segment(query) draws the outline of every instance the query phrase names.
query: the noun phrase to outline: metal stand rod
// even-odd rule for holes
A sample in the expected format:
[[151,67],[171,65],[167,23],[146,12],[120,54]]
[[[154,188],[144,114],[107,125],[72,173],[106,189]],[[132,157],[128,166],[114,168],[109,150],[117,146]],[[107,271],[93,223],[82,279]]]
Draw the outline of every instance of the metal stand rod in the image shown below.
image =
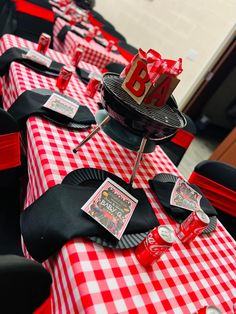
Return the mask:
[[143,153],[147,140],[148,139],[144,137],[141,142],[137,157],[136,158],[135,163],[132,174],[130,180],[130,184],[133,185],[133,182],[137,171],[141,160],[142,158]]
[[80,144],[73,149],[73,152],[76,153],[78,152],[79,148],[80,148],[88,141],[99,131],[102,126],[108,123],[111,118],[108,116],[98,125],[93,130]]

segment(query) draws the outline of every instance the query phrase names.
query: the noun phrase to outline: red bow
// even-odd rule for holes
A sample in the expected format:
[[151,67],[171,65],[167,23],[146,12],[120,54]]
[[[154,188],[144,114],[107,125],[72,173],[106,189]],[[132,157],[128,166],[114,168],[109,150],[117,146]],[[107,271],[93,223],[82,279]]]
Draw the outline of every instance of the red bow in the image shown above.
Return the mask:
[[127,65],[121,74],[121,77],[125,77],[129,71],[131,67],[133,62],[138,55],[140,59],[141,59],[145,61],[147,65],[147,69],[150,80],[152,84],[156,83],[156,82],[162,74],[168,74],[174,77],[176,77],[183,71],[182,66],[182,58],[179,58],[177,61],[165,59],[162,59],[160,54],[156,51],[152,49],[149,49],[147,53],[140,48],[138,54],[134,56],[130,64]]

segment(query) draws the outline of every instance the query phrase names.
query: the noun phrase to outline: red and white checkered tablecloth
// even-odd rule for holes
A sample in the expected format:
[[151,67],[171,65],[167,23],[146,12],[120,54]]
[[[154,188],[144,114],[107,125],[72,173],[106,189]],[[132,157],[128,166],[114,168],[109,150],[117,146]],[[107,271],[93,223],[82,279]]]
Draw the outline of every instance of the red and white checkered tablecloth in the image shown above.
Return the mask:
[[[47,88],[53,90],[57,90],[56,85],[56,79],[40,75],[38,75],[33,71],[18,63],[13,62],[11,66],[8,74],[4,76],[1,80],[2,84],[2,94],[3,106],[5,110],[8,110],[13,103],[20,94],[26,90],[34,88]],[[16,36],[12,35],[4,35],[0,41],[0,55],[6,50],[12,47],[26,47],[31,49],[35,49],[38,45],[36,44]],[[83,96],[81,100],[81,91],[83,91],[82,96],[86,88],[86,86],[79,80],[74,73],[69,83],[68,88],[65,92],[66,95],[76,98],[81,101],[82,104],[89,105],[91,102],[90,98]],[[52,59],[70,66],[70,58],[63,54],[49,49],[48,54]],[[83,69],[88,70],[92,72],[102,74],[96,66],[80,61],[79,66]],[[100,100],[100,96],[95,96],[95,100],[98,101]]]
[[[219,223],[216,230],[213,234],[198,237],[188,246],[182,245],[179,241],[148,270],[142,267],[135,257],[133,249],[125,250],[112,250],[104,248],[85,239],[77,238],[67,243],[60,251],[45,262],[46,266],[53,276],[52,297],[53,314],[75,313],[102,314],[108,313],[133,314],[145,313],[172,314],[187,314],[193,313],[202,306],[209,304],[217,305],[224,313],[232,314],[235,300],[236,274],[235,241]],[[29,180],[25,205],[28,206],[50,187],[61,182],[67,173],[78,168],[89,167],[95,167],[112,172],[128,181],[132,171],[136,153],[123,148],[101,132],[82,147],[77,155],[72,153],[72,149],[87,135],[89,131],[73,131],[58,127],[41,118],[32,117],[27,121],[28,163]],[[158,218],[161,223],[172,224],[175,228],[175,223],[165,215],[148,186],[148,179],[161,172],[180,174],[163,152],[157,147],[153,153],[145,155],[142,161],[135,180],[135,187],[143,187]],[[12,87],[13,99],[27,88],[31,89],[37,87],[53,88],[55,80],[43,77],[17,63],[11,65],[8,85]],[[94,113],[97,109],[98,94],[95,101],[84,96],[85,86],[74,77],[68,87],[67,94],[73,96],[83,104],[87,104]],[[4,94],[7,90],[3,88]]]
[[[105,249],[84,239],[78,238],[67,243],[56,256],[49,259],[45,264],[53,275],[53,313],[150,313],[167,314],[178,313],[182,314],[193,313],[202,306],[208,304],[215,304],[226,313],[232,313],[235,282],[235,243],[220,224],[214,234],[198,237],[188,248],[178,242],[155,264],[148,270],[144,269],[137,261],[132,249],[122,251]],[[86,136],[88,132],[72,132],[55,126],[44,120],[37,118],[30,118],[27,124],[29,176],[26,205],[30,204],[50,187],[61,182],[67,173],[77,168],[90,167],[100,168],[116,174],[128,181],[130,177],[136,153],[123,148],[101,132],[80,149],[78,156],[72,153],[72,148]],[[154,196],[148,188],[148,180],[159,172],[179,173],[161,150],[157,148],[154,153],[145,155],[135,180],[135,186],[144,188],[160,223],[173,224],[159,207]]]
[[[37,44],[30,41],[14,35],[8,34],[4,34],[0,39],[0,55],[1,55],[7,50],[13,47],[34,49],[37,49]],[[46,55],[51,58],[55,61],[62,63],[68,66],[70,66],[70,58],[64,54],[54,50],[50,49],[49,48],[46,54]]]
[[69,55],[74,51],[75,47],[79,45],[83,49],[84,53],[82,59],[82,60],[86,62],[97,66],[100,70],[104,69],[106,65],[112,62],[119,63],[126,65],[128,63],[120,54],[116,54],[111,52],[107,52],[105,48],[101,46],[92,40],[91,42],[88,42],[84,39],[78,36],[72,32],[68,32],[65,39],[64,43],[62,43],[58,40],[57,35],[62,28],[66,23],[63,19],[57,18],[55,23],[53,32],[54,40],[54,49],[55,49]]

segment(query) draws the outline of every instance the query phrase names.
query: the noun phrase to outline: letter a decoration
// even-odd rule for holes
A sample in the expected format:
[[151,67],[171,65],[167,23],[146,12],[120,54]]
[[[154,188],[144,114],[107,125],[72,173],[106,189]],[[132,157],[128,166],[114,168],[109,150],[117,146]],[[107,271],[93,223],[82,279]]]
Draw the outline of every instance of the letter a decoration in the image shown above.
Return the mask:
[[159,53],[151,49],[147,53],[140,49],[139,52],[121,74],[121,77],[125,77],[122,87],[135,101],[138,105],[142,104],[148,106],[162,107],[166,102],[180,81],[175,77],[182,72],[182,59],[178,59],[177,61],[162,59]]

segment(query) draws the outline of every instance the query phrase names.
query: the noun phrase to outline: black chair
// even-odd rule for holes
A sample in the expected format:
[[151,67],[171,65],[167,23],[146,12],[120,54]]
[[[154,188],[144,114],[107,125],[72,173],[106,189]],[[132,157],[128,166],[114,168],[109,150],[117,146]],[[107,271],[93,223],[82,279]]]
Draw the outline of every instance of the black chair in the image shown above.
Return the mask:
[[14,20],[15,8],[14,4],[12,1],[8,0],[0,0],[0,36],[1,36],[8,33],[12,33],[15,31],[16,25],[16,21]]
[[108,63],[110,64],[106,65],[106,67],[105,67],[108,72],[118,73],[119,75],[122,72],[125,67],[125,66],[119,63]]
[[107,28],[115,29],[115,28],[109,21],[105,20],[103,22],[103,26]]
[[138,49],[124,41],[120,41],[117,46],[117,47],[119,51],[122,55],[127,61],[131,61],[133,57],[134,56],[138,53]]
[[110,26],[104,25],[103,24],[101,31],[104,36],[105,37],[109,40],[114,40],[117,44],[120,41],[126,42],[126,40],[124,36],[116,30],[115,29],[110,27]]
[[105,20],[103,16],[101,14],[94,10],[92,10],[91,13],[92,15],[95,19],[103,24],[103,23]]
[[91,11],[95,5],[95,0],[75,0],[76,5],[80,8],[86,10]]
[[20,214],[21,179],[25,173],[25,169],[23,168],[20,153],[20,137],[18,125],[13,117],[2,109],[0,109],[0,201],[0,254],[11,254],[22,255],[19,218]]
[[52,280],[51,276],[47,270],[40,264],[30,260],[25,259],[25,258],[13,255],[4,255],[0,257],[0,307],[1,313],[12,314],[32,314],[50,295],[50,291]]
[[133,54],[134,55],[136,55],[138,53],[138,49],[135,47],[131,45],[124,41],[120,41],[118,44],[118,46]]
[[38,38],[42,32],[49,34],[53,38],[53,29],[54,21],[55,17],[53,12],[51,6],[47,0],[36,0],[20,1],[0,0],[0,35],[8,34],[14,34],[21,37],[34,42],[38,42]]
[[208,199],[211,203],[216,209],[218,213],[218,218],[231,235],[236,239],[236,174],[236,168],[228,164],[217,161],[209,160],[200,162],[198,165],[196,165],[189,179],[189,182],[197,185]]
[[182,129],[178,130],[175,136],[170,139],[170,141],[165,142],[161,144],[160,145],[161,148],[175,165],[178,166],[191,143],[196,133],[196,128],[194,123],[190,117],[185,114],[184,115],[187,121],[187,125]]

